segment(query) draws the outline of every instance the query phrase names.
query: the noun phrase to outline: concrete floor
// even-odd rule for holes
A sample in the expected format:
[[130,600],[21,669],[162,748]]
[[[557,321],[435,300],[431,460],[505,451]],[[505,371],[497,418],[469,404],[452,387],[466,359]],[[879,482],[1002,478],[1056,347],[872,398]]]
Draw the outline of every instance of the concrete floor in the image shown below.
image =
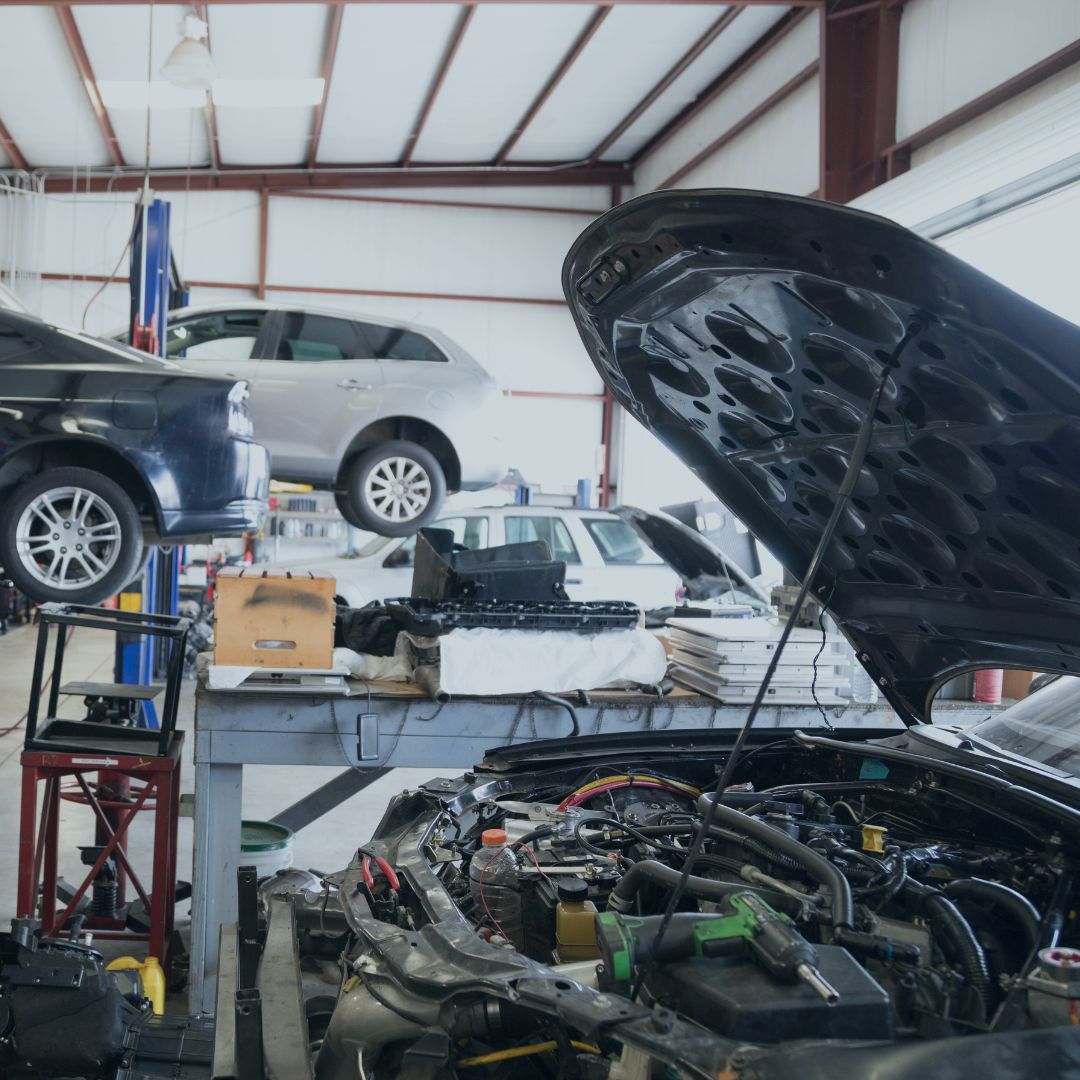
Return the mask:
[[[369,838],[391,796],[403,788],[414,787],[436,774],[428,770],[399,769],[373,784],[297,835],[294,844],[294,865],[329,872],[344,867],[358,844]],[[16,882],[21,772],[19,758],[24,735],[21,728],[0,737],[0,898],[0,929],[5,929],[16,912]],[[268,819],[332,777],[338,770],[322,767],[251,766],[245,769],[244,818]],[[26,712],[36,628],[19,627],[0,637],[0,731],[19,721]],[[113,635],[80,628],[74,631],[64,664],[64,680],[112,681]],[[93,843],[93,819],[89,808],[65,803],[61,816],[61,873],[69,880],[82,881],[79,846]],[[129,855],[136,872],[149,887],[152,831],[150,814],[140,814],[131,828]],[[180,827],[178,875],[190,881],[192,853],[192,821],[182,817]],[[193,730],[194,682],[187,682],[182,690],[179,727],[189,733]],[[188,734],[181,775],[183,792],[193,792],[192,737]],[[82,703],[79,698],[62,699],[61,714],[78,718]],[[184,930],[189,920],[189,903],[179,904],[177,922]]]

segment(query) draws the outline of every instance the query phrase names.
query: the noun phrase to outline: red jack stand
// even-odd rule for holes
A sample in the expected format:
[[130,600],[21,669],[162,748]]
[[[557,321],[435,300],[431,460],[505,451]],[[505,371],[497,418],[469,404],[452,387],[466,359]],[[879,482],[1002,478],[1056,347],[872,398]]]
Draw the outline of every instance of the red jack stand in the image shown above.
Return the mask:
[[[95,913],[92,903],[82,925],[100,939],[143,940],[149,942],[149,955],[159,958],[168,979],[172,957],[171,947],[175,909],[180,760],[183,734],[175,733],[168,755],[160,757],[26,751],[21,756],[23,771],[17,909],[19,917],[40,917],[43,937],[63,936],[68,921],[78,913],[83,897],[100,882],[99,876],[106,865],[115,865],[115,896],[110,895],[108,909]],[[57,912],[59,816],[62,801],[88,805],[95,814],[100,847],[90,870],[62,912]],[[134,816],[145,809],[154,811],[154,844],[151,888],[148,894],[127,858],[127,833]],[[149,933],[130,929],[125,922],[126,886],[129,882],[146,909]],[[119,775],[136,782],[127,801],[110,797],[99,781],[107,776],[111,786]],[[36,828],[38,784],[45,781],[40,830]],[[87,775],[101,773],[97,786],[88,781]],[[40,912],[35,911],[40,887]],[[65,786],[65,778],[75,781]]]

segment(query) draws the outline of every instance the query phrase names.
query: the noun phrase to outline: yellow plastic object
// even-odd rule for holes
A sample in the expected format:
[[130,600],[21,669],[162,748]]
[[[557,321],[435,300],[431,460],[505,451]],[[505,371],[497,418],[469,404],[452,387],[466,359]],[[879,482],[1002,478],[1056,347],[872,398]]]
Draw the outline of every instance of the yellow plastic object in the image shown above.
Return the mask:
[[[481,1066],[542,1053],[552,1052],[557,1049],[558,1043],[554,1040],[546,1042],[506,1049],[470,1058],[460,1059],[454,1063],[455,1067],[462,1068]],[[597,1046],[571,1039],[571,1046],[579,1051],[596,1055],[600,1054],[600,1050]]]
[[129,612],[142,612],[142,596],[141,592],[122,592],[119,596],[119,610]]
[[165,1010],[165,998],[166,992],[164,972],[157,958],[149,956],[144,963],[128,955],[114,960],[106,966],[108,971],[133,970],[138,971],[144,996],[150,1000],[155,1015],[163,1015]]
[[877,853],[883,853],[884,849],[883,845],[884,837],[887,831],[884,827],[866,824],[862,826],[862,849],[864,852]]
[[593,901],[559,901],[556,908],[556,951],[560,963],[582,960],[598,959],[601,955],[596,942],[596,921],[597,909]]

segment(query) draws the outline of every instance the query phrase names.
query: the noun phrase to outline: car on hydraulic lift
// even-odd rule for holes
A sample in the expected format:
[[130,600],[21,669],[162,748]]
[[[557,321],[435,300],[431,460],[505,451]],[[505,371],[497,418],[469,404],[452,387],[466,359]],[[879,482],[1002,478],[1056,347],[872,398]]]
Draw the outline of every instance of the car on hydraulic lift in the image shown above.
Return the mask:
[[250,406],[258,436],[272,452],[274,479],[306,483],[334,491],[339,511],[351,525],[386,536],[408,536],[437,517],[447,492],[480,489],[498,483],[507,472],[501,441],[502,395],[494,380],[473,357],[439,330],[349,312],[247,300],[243,303],[193,306],[169,312],[165,354],[191,371],[247,381],[251,390]]
[[266,448],[254,441],[245,382],[191,374],[173,363],[127,347],[53,325],[21,311],[0,309],[0,567],[22,592],[34,600],[93,604],[112,596],[136,576],[148,545],[236,534],[260,528],[266,509],[270,462]]
[[[768,704],[760,726],[723,730],[675,697],[639,723],[610,718],[605,732],[528,740],[493,748],[465,775],[437,777],[394,798],[369,836],[364,820],[341,842],[349,865],[328,875],[291,868],[258,887],[244,874],[236,923],[223,926],[213,1055],[197,1017],[152,1017],[127,1001],[98,956],[67,940],[40,941],[22,919],[0,941],[6,1033],[0,1060],[14,1074],[105,1077],[203,1069],[220,1076],[431,1077],[785,1080],[1080,1077],[1080,557],[1080,331],[895,223],[831,203],[759,192],[671,190],[629,201],[590,224],[565,261],[563,291],[597,370],[619,402],[695,471],[831,615],[888,703],[878,726],[796,729]],[[979,668],[1055,672],[1058,680],[966,729],[936,723],[934,697],[948,681]],[[480,699],[466,722],[473,733],[485,725]],[[402,722],[435,730],[436,711]]]

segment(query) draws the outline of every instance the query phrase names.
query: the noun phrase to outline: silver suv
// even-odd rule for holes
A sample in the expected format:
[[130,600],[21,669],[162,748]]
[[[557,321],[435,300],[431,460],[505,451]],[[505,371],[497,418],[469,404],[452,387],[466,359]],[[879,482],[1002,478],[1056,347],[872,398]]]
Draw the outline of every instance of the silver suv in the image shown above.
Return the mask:
[[387,536],[407,536],[436,517],[447,492],[481,489],[499,482],[507,471],[500,440],[502,396],[492,377],[465,351],[439,331],[340,311],[249,301],[239,304],[187,307],[170,313],[165,354],[193,371],[247,380],[251,389],[250,408],[258,440],[271,450],[275,479],[307,483],[334,490],[340,512],[352,525]]

